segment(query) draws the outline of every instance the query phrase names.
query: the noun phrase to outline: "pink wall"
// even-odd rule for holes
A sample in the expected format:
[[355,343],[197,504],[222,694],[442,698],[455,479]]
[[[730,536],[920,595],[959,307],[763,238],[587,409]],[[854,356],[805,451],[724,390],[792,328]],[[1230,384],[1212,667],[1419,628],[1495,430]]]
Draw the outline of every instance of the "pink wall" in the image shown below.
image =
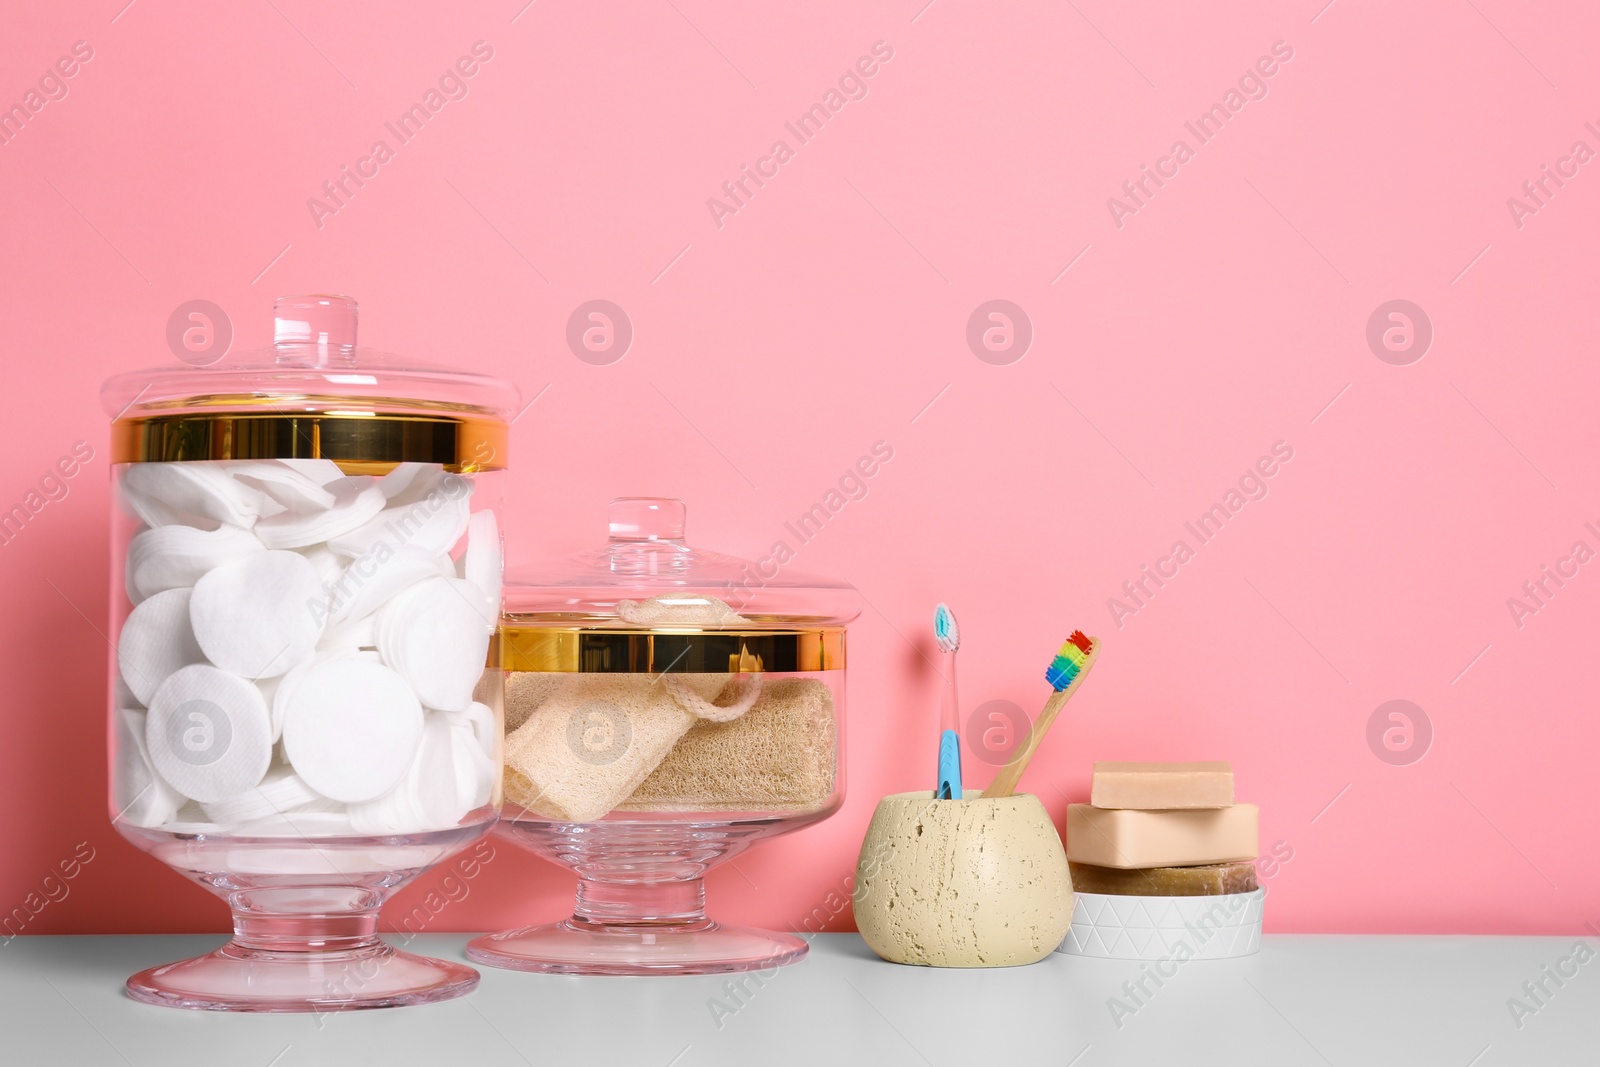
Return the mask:
[[[936,692],[926,659],[931,607],[944,598],[960,615],[965,701],[1042,702],[1041,670],[1068,629],[1104,637],[1103,666],[1046,743],[1028,782],[1055,815],[1085,794],[1092,759],[1231,758],[1242,798],[1262,805],[1264,839],[1294,852],[1273,874],[1269,930],[1577,932],[1600,917],[1593,636],[1600,621],[1600,563],[1585,564],[1535,612],[1515,619],[1507,601],[1580,542],[1600,551],[1593,261],[1600,225],[1600,162],[1561,164],[1578,140],[1600,151],[1594,13],[1585,5],[1517,2],[1174,5],[1160,18],[1123,4],[857,2],[795,5],[482,3],[214,5],[109,2],[12,5],[0,43],[0,104],[23,97],[80,40],[93,54],[0,150],[5,238],[6,415],[0,505],[18,504],[79,440],[95,455],[0,552],[7,735],[0,752],[0,912],[22,904],[83,841],[94,855],[29,932],[222,929],[224,907],[119,840],[104,817],[103,714],[107,569],[107,429],[95,388],[112,371],[171,360],[163,334],[173,308],[201,297],[228,309],[242,345],[265,342],[275,293],[338,290],[360,298],[367,343],[501,373],[540,399],[515,426],[512,562],[590,546],[613,494],[681,495],[696,541],[760,555],[877,440],[895,456],[798,556],[795,568],[849,577],[871,604],[851,633],[850,800],[830,823],[761,848],[710,881],[723,917],[791,926],[843,884],[877,795],[931,785]],[[479,930],[561,913],[571,878],[505,847],[433,928]],[[616,301],[635,325],[631,349],[611,366],[581,362],[564,342],[568,315],[591,298]],[[1025,309],[1032,346],[1008,366],[980,361],[965,339],[973,309],[999,298]],[[1385,363],[1366,341],[1368,317],[1395,298],[1424,308],[1434,337],[1419,362]],[[1385,763],[1368,744],[1368,718],[1396,698],[1420,706],[1433,732],[1425,759]],[[480,40],[494,53],[408,144],[384,130]],[[1294,453],[1208,544],[1184,529],[1279,442]],[[881,40],[893,53],[807,144],[785,129]],[[1135,613],[1115,619],[1107,601],[1184,538],[1194,555]],[[307,200],[384,138],[395,152],[338,212],[313,214]],[[784,139],[792,155],[736,213],[712,212],[706,201]],[[1271,74],[1205,144],[1185,128],[1276,49]],[[1507,207],[1544,165],[1577,171],[1534,212]],[[1107,207],[1144,163],[1172,174],[1134,212]],[[436,871],[400,899],[409,908],[442,880]]]

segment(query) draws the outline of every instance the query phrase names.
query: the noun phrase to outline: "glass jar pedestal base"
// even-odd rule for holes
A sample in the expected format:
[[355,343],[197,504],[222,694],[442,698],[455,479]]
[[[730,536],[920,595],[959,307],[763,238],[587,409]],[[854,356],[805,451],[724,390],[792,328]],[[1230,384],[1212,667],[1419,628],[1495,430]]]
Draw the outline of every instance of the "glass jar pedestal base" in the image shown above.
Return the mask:
[[467,957],[483,965],[522,971],[575,975],[618,975],[711,974],[770,969],[802,960],[808,950],[807,942],[791,934],[721,924],[705,916],[703,881],[698,879],[651,883],[621,883],[580,879],[575,914],[566,920],[478,937],[467,945]]
[[251,949],[234,942],[206,955],[149,969],[130,977],[125,985],[131,997],[145,1003],[190,1009],[249,1012],[291,1012],[333,1014],[342,1011],[436,1002],[462,996],[477,986],[480,975],[470,966],[404,953],[380,941],[364,947],[303,952]]
[[[428,958],[397,950],[378,936],[379,910],[393,890],[489,829],[487,823],[400,838],[381,845],[344,839],[301,839],[291,842],[231,838],[201,839],[148,831],[124,833],[191,877],[226,898],[233,913],[234,937],[215,952],[141,971],[126,981],[129,996],[144,1003],[198,1010],[334,1014],[341,1011],[435,1002],[464,995],[478,985],[478,971],[462,963]],[[331,870],[344,884],[316,884],[312,878],[328,878]],[[232,873],[219,870],[225,861]]]
[[809,951],[806,942],[793,935],[750,928],[725,926],[708,919],[694,925],[592,925],[571,919],[480,937],[468,944],[467,955],[477,963],[504,969],[570,975],[610,975],[713,974],[769,969],[799,961]]

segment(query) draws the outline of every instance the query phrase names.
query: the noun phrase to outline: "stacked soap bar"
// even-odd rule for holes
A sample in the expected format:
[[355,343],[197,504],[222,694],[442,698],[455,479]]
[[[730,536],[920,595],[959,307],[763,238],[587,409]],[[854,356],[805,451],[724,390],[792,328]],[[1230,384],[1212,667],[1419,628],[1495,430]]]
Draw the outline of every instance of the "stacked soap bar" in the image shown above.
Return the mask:
[[1094,767],[1090,804],[1070,804],[1067,821],[1067,848],[1075,890],[1119,895],[1182,896],[1250,892],[1257,888],[1253,861],[1258,853],[1258,808],[1249,804],[1233,804],[1233,775],[1228,763],[1098,763]]
[[470,513],[471,481],[434,464],[402,463],[383,476],[349,476],[327,459],[135,463],[120,474],[121,504],[142,525],[126,549],[125,582],[132,609],[119,632],[116,797],[119,819],[172,832],[286,836],[414,833],[450,827],[490,800],[497,776],[498,724],[491,708],[475,698],[498,613],[503,559],[493,512]]

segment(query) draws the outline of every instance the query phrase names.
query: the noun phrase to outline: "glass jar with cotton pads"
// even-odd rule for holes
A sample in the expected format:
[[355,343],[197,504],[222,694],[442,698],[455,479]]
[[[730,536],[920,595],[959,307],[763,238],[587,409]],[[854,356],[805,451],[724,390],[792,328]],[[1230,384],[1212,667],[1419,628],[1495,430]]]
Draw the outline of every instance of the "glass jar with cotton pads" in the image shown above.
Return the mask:
[[693,548],[684,540],[685,506],[672,498],[621,498],[609,505],[609,541],[596,552],[509,575],[500,638],[506,693],[504,798],[499,832],[517,844],[579,874],[576,908],[570,918],[477,938],[466,951],[475,962],[518,970],[573,974],[700,974],[772,968],[802,959],[807,944],[793,934],[724,925],[706,916],[703,877],[710,868],[766,838],[822,821],[838,809],[844,794],[843,740],[846,625],[860,612],[858,595],[848,583],[803,576],[790,567],[794,547],[780,543],[762,560],[748,561]]
[[215,953],[145,971],[127,980],[130,995],[144,1002],[213,1010],[326,1012],[427,1002],[461,996],[479,980],[472,967],[400,952],[377,937],[378,909],[397,888],[490,831],[499,803],[503,706],[495,636],[501,600],[502,550],[497,511],[514,387],[484,375],[428,366],[356,346],[356,303],[344,296],[280,298],[273,346],[199,366],[182,362],[112,378],[102,391],[113,425],[110,801],[112,821],[123,837],[226,900],[234,915],[234,938]]

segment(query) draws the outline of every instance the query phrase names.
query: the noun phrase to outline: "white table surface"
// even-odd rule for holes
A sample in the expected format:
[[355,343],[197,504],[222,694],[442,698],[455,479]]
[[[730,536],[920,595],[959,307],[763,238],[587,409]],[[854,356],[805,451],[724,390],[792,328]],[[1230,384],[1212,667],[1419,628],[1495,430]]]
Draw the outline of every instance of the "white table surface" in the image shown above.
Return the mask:
[[[0,946],[0,1064],[257,1065],[345,1064],[362,1067],[414,1064],[688,1067],[715,1064],[855,1064],[958,1065],[1030,1063],[1095,1067],[1114,1064],[1211,1063],[1484,1067],[1600,1063],[1600,954],[1584,965],[1534,1013],[1515,1022],[1506,1002],[1550,965],[1571,952],[1577,937],[1266,936],[1261,953],[1238,960],[1188,962],[1118,1028],[1107,1005],[1141,964],[1054,955],[1039,965],[1005,970],[934,970],[885,964],[854,934],[816,936],[808,959],[780,971],[719,1026],[710,1009],[729,977],[565,978],[482,969],[483,981],[468,998],[437,1005],[314,1016],[276,1016],[191,1012],[141,1005],[124,995],[123,979],[143,967],[194,955],[222,943],[219,936],[20,937]],[[407,945],[410,950],[464,961],[465,935],[423,935]]]

